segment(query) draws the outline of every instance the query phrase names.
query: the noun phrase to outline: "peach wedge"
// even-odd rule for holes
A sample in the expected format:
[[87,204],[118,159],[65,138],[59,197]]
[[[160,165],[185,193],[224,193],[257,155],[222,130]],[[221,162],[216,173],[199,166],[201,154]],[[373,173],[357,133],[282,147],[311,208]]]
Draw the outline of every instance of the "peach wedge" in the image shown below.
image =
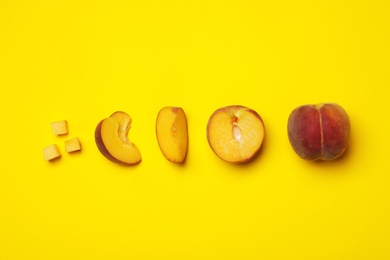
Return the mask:
[[100,152],[108,159],[116,163],[126,165],[133,165],[139,163],[141,160],[141,155],[136,145],[129,140],[128,134],[132,121],[131,117],[126,113],[121,111],[117,111],[108,118],[102,120],[97,126],[95,132],[95,141]]
[[174,163],[183,163],[186,157],[188,146],[188,132],[187,121],[186,116],[183,109],[179,107],[164,107],[159,111],[156,122],[156,135],[159,147],[162,153],[167,160]]
[[211,148],[218,157],[227,162],[236,163],[242,163],[250,161],[259,151],[262,145],[265,133],[265,130],[263,120],[257,112],[249,108],[238,105],[234,105],[221,108],[215,111],[211,116],[208,122],[207,129],[207,136],[208,142]]

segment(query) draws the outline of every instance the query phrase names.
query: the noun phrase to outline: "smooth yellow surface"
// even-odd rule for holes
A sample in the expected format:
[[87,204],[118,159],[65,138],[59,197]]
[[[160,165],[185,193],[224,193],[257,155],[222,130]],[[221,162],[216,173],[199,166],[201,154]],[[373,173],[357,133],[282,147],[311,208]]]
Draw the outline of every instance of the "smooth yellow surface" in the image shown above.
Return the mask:
[[[0,259],[235,259],[390,259],[390,170],[389,161],[390,11],[389,0],[274,1],[160,0],[119,1],[5,1],[0,1],[0,87],[1,124],[0,217]],[[351,118],[352,132],[350,148],[341,160],[323,163],[305,162],[294,153],[287,139],[287,117],[297,105],[330,101],[343,105]],[[256,160],[247,165],[231,165],[218,159],[208,146],[205,133],[208,118],[217,108],[234,104],[244,105],[256,110],[263,118],[266,130],[263,148]],[[117,110],[127,111],[133,120],[130,138],[140,149],[144,160],[136,167],[124,167],[110,162],[100,154],[94,142],[94,131],[97,123]],[[186,112],[189,130],[189,149],[186,164],[181,166],[170,163],[161,155],[155,135],[155,122],[158,111],[165,106],[181,106]],[[64,152],[63,141],[78,136],[84,148],[80,153],[66,154],[51,164],[43,159],[41,149],[55,142]],[[53,136],[49,122],[68,120],[68,136]]]

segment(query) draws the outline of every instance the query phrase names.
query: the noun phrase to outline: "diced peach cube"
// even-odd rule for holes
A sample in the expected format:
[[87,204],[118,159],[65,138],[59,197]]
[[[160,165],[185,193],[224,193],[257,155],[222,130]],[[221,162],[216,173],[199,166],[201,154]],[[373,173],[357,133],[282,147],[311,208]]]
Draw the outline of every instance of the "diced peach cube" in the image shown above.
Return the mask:
[[52,122],[51,124],[52,130],[54,135],[64,135],[68,134],[68,127],[67,122],[66,120],[62,120],[60,121]]
[[43,151],[44,159],[48,161],[52,160],[61,156],[60,150],[56,144],[53,144],[49,146],[44,148]]
[[81,144],[79,138],[76,137],[65,141],[65,148],[66,152],[71,153],[71,152],[80,151],[81,149]]

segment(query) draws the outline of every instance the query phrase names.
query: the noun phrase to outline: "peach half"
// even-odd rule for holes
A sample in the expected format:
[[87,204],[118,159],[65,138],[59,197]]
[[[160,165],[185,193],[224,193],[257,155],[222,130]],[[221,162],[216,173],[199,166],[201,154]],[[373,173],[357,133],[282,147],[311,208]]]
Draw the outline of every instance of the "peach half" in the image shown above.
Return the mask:
[[95,141],[100,152],[109,160],[119,164],[128,165],[133,165],[139,163],[141,160],[141,155],[136,145],[129,140],[128,134],[132,121],[131,117],[126,113],[121,111],[117,111],[108,118],[102,120],[97,126],[95,132]]
[[174,163],[183,163],[186,157],[188,146],[188,132],[187,121],[186,116],[183,109],[179,107],[164,107],[159,111],[156,122],[156,135],[159,147],[162,153],[167,160]]
[[305,105],[295,108],[291,113],[288,120],[288,137],[291,145],[296,153],[303,159],[312,161],[319,160],[332,160],[341,156],[347,148],[349,143],[350,129],[350,120],[345,110],[340,105],[333,103],[319,103],[321,104]]
[[215,111],[211,116],[208,122],[207,129],[207,136],[208,142],[211,148],[218,157],[227,162],[236,163],[242,163],[250,161],[259,151],[262,145],[265,133],[265,130],[263,120],[257,112],[249,108],[238,105],[234,105],[221,108]]

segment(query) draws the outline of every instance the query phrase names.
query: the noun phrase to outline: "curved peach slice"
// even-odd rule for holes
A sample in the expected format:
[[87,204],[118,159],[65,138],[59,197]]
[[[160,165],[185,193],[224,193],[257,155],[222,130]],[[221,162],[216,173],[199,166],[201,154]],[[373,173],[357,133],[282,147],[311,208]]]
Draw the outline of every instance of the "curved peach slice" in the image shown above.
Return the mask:
[[132,121],[131,117],[123,111],[118,111],[113,113],[110,117],[103,120],[97,125],[95,132],[95,141],[100,152],[108,159],[116,163],[127,165],[133,165],[139,163],[141,160],[141,155],[137,147],[128,138],[128,134]]
[[159,111],[156,122],[156,134],[158,143],[161,151],[166,159],[174,163],[180,163],[184,162],[187,153],[188,145],[188,134],[187,121],[186,116],[183,109],[179,107],[164,107]]
[[263,120],[257,112],[247,107],[235,105],[237,106],[229,106],[218,109],[210,117],[207,127],[207,137],[209,145],[218,157],[225,161],[233,163],[241,163],[250,161],[260,150],[264,138],[265,130]]

